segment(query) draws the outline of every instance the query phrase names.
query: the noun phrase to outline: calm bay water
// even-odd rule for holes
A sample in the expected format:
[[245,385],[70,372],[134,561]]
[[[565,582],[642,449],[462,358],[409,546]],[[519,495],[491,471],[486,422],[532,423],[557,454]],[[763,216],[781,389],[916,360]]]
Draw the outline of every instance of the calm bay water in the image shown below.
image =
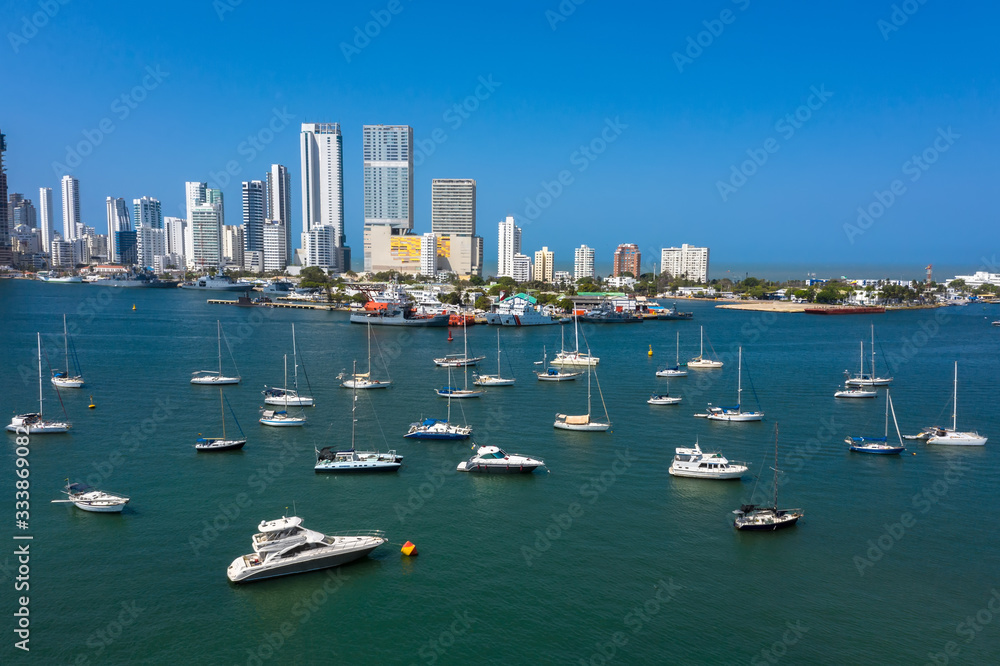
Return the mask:
[[[447,382],[447,371],[433,367],[431,357],[461,350],[461,333],[449,344],[444,330],[375,329],[381,355],[375,373],[394,380],[392,389],[359,394],[358,447],[396,448],[406,463],[399,473],[378,476],[314,475],[314,446],[350,446],[350,391],[338,388],[337,373],[366,363],[366,329],[348,323],[346,313],[251,309],[207,305],[205,293],[2,281],[0,285],[0,414],[34,410],[37,398],[35,332],[43,332],[49,361],[61,364],[61,318],[68,313],[87,388],[61,393],[73,434],[33,437],[31,451],[31,652],[44,663],[184,663],[235,664],[540,662],[553,663],[735,663],[781,656],[789,663],[924,663],[954,640],[952,663],[992,663],[1000,647],[1000,618],[983,611],[1000,582],[997,530],[1000,426],[996,405],[1000,308],[980,306],[843,318],[717,310],[709,304],[684,304],[696,320],[582,328],[599,364],[600,385],[614,426],[612,434],[554,431],[553,413],[585,410],[586,381],[540,385],[531,362],[559,347],[559,327],[502,330],[503,347],[519,384],[453,405],[452,420],[470,422],[480,442],[545,459],[550,471],[521,478],[482,478],[453,471],[472,452],[469,443],[415,443],[400,436],[420,416],[444,417],[447,404],[432,391]],[[258,522],[294,513],[319,532],[383,528],[392,542],[353,566],[237,587],[228,583],[224,570],[234,558],[247,552]],[[870,321],[875,321],[880,357],[895,360],[893,399],[903,434],[951,420],[952,362],[959,360],[959,428],[977,429],[992,439],[983,449],[936,449],[917,441],[898,459],[850,454],[842,440],[847,434],[882,434],[884,391],[875,402],[834,400],[845,367],[856,371],[858,339],[868,339]],[[737,534],[730,513],[753,494],[754,478],[729,483],[676,479],[666,473],[675,447],[695,442],[764,472],[761,491],[770,487],[774,421],[780,422],[781,506],[803,507],[806,517],[794,528],[774,534]],[[218,391],[188,384],[191,371],[217,367],[215,321],[220,319],[244,383],[224,389],[250,442],[241,453],[197,455],[194,438],[220,432]],[[256,423],[263,385],[282,384],[282,354],[291,354],[291,322],[315,401],[306,428],[268,429]],[[671,393],[685,396],[679,407],[646,405],[649,394],[668,385],[653,372],[674,358],[674,331],[680,331],[682,360],[697,354],[699,323],[727,366],[669,382]],[[121,516],[97,515],[54,503],[67,476],[130,495],[133,501]],[[733,404],[736,392],[736,346],[744,345],[744,404],[754,405],[754,391],[767,417],[763,423],[724,424],[691,417],[708,403]],[[469,347],[495,369],[495,327],[469,328]],[[13,590],[4,595],[5,655],[13,653]],[[46,414],[61,415],[57,394],[45,378]],[[13,437],[2,466],[13,486]],[[416,542],[419,557],[400,557],[399,543]],[[979,611],[979,632],[960,624]],[[12,539],[0,559],[12,563]]]

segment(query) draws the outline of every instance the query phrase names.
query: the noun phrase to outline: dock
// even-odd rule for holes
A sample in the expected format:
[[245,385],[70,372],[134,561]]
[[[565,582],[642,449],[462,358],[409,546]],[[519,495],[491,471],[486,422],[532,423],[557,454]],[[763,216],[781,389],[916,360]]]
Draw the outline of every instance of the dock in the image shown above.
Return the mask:
[[333,310],[338,309],[331,304],[311,303],[289,302],[285,301],[281,302],[254,302],[242,297],[238,300],[207,299],[207,304],[232,305],[243,307],[259,307],[282,308],[321,310]]

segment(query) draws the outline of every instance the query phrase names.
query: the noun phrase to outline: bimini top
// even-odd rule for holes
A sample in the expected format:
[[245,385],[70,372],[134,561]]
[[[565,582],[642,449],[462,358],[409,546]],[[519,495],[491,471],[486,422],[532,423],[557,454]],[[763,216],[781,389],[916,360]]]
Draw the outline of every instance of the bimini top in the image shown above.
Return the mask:
[[94,490],[93,487],[85,483],[72,483],[66,486],[66,491],[71,494],[86,493]]

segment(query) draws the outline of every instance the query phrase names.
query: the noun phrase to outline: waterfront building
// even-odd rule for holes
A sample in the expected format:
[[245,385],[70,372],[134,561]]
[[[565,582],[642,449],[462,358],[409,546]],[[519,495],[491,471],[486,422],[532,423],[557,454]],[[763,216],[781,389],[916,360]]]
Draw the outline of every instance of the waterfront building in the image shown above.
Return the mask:
[[57,232],[51,241],[50,260],[50,265],[55,268],[68,270],[74,268],[75,264],[73,253],[73,243],[62,238]]
[[514,257],[521,252],[521,228],[516,225],[513,216],[507,216],[504,221],[499,223],[498,240],[498,277],[514,277]]
[[186,265],[185,244],[185,238],[187,227],[187,219],[176,217],[164,217],[164,224],[166,233],[167,251],[167,255],[174,255],[179,258],[180,263],[178,265],[175,258],[175,265],[182,267]]
[[543,246],[541,250],[535,252],[534,257],[534,264],[533,271],[534,279],[548,283],[552,283],[554,279],[554,268],[553,263],[554,257],[554,253],[548,250],[547,246]]
[[137,264],[143,268],[149,268],[153,267],[155,259],[167,253],[166,244],[166,234],[165,229],[147,226],[140,226],[135,229],[136,239],[136,246]]
[[[267,203],[266,189],[264,181],[254,180],[242,182],[242,194],[243,246],[239,256],[242,257],[242,251],[264,251],[264,233],[265,211]],[[226,255],[235,260],[235,255],[231,253]],[[238,262],[242,266],[242,260]]]
[[263,252],[259,251],[245,251],[243,259],[243,269],[253,273],[259,273],[263,272]]
[[18,226],[23,225],[31,229],[35,229],[37,225],[36,210],[32,200],[24,198],[22,194],[18,193],[10,193],[9,197],[8,208],[8,226],[13,229]]
[[[108,195],[106,202],[108,233],[110,239],[115,239],[118,231],[129,231],[132,229],[130,221],[129,214],[124,198],[115,198]],[[118,244],[112,240],[110,249],[110,261],[115,262],[119,262],[120,258],[118,254]]]
[[39,190],[39,225],[41,233],[42,252],[50,252],[50,245],[54,235],[54,214],[52,192],[52,188],[42,186]]
[[206,201],[193,206],[190,210],[191,222],[192,254],[188,258],[189,264],[201,269],[220,266],[222,262],[222,237],[223,213],[221,204]]
[[617,276],[629,271],[633,276],[637,277],[641,274],[640,270],[641,266],[641,254],[637,244],[621,244],[617,248],[614,254],[613,267],[612,275]]
[[266,175],[266,197],[265,220],[277,220],[283,224],[286,235],[286,246],[284,251],[287,265],[292,255],[291,229],[292,225],[291,214],[291,184],[289,172],[285,166],[280,164],[272,164]]
[[286,237],[285,225],[279,220],[272,220],[264,223],[263,236],[263,270],[268,271],[284,271],[287,266]]
[[709,247],[696,247],[683,243],[680,248],[674,247],[661,249],[661,272],[675,278],[684,278],[700,283],[707,283],[708,279]]
[[79,181],[68,174],[62,177],[61,181],[63,213],[63,238],[67,241],[72,241],[79,235],[78,228],[81,223],[79,192]]
[[476,235],[476,181],[472,179],[432,179],[431,222],[432,232],[441,235],[461,235],[472,236]]
[[246,245],[245,235],[246,233],[245,227],[241,225],[222,225],[222,234],[221,238],[222,242],[222,262],[225,266],[241,268],[244,264],[244,249]]
[[132,266],[138,264],[137,239],[137,232],[133,230],[120,230],[115,233],[114,240],[114,256],[117,257],[116,262],[124,266]]
[[585,277],[596,278],[595,265],[595,250],[585,244],[575,249],[574,258],[574,281],[578,280]]
[[145,196],[133,200],[133,215],[132,220],[133,224],[136,229],[147,227],[157,229],[163,229],[163,221],[160,200],[153,198]]
[[439,235],[437,240],[438,250],[438,270],[453,273],[463,279],[467,279],[473,275],[482,276],[483,254],[483,239],[479,236],[453,235]]
[[[350,270],[350,249],[346,245],[344,226],[342,138],[339,123],[308,123],[301,125],[300,146],[302,189],[302,242],[305,264],[339,272]],[[317,231],[320,227],[330,227],[321,231]]]
[[404,234],[413,230],[413,174],[412,127],[405,125],[363,125],[363,161],[364,227],[365,235],[369,240],[364,249],[364,265],[366,271],[371,270],[370,230],[375,226],[388,226],[397,234]]
[[10,239],[13,252],[22,255],[31,255],[40,253],[41,249],[41,239],[37,229],[33,229],[25,224],[18,224],[13,226]]
[[511,277],[517,282],[527,282],[532,280],[532,267],[530,258],[526,255],[517,252],[512,259],[512,273]]
[[[10,239],[11,233],[11,227],[6,205],[0,205],[0,266],[13,266],[13,253]],[[5,135],[0,131],[0,204],[7,202],[8,191],[6,169],[4,162],[4,154],[7,149]]]

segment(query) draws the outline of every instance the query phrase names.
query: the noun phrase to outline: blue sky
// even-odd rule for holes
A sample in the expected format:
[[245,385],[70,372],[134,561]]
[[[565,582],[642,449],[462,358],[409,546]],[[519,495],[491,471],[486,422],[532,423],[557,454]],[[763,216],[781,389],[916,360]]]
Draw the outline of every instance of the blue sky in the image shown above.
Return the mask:
[[[478,180],[478,223],[489,269],[496,261],[496,222],[511,213],[523,228],[523,250],[554,249],[557,267],[571,264],[573,247],[585,243],[596,248],[599,267],[608,264],[617,243],[638,242],[650,270],[660,247],[685,243],[710,246],[713,276],[745,264],[902,265],[950,264],[974,270],[999,253],[993,183],[998,182],[998,70],[994,30],[1000,9],[980,3],[958,6],[937,1],[875,2],[767,3],[755,0],[678,3],[539,2],[423,3],[415,1],[275,4],[248,0],[161,3],[6,2],[0,63],[7,84],[0,110],[0,130],[7,134],[9,187],[36,200],[38,186],[52,186],[58,202],[58,164],[67,164],[67,148],[82,145],[87,153],[69,171],[80,180],[84,223],[105,229],[105,196],[160,198],[165,214],[182,215],[185,180],[218,181],[231,160],[239,171],[224,188],[228,223],[240,221],[239,182],[262,177],[271,162],[284,163],[293,174],[295,240],[300,229],[298,129],[301,122],[340,122],[343,130],[347,236],[360,261],[362,218],[361,125],[410,124],[421,154],[415,173],[415,231],[430,230],[430,179],[470,177]],[[370,41],[355,39],[369,22]]]

